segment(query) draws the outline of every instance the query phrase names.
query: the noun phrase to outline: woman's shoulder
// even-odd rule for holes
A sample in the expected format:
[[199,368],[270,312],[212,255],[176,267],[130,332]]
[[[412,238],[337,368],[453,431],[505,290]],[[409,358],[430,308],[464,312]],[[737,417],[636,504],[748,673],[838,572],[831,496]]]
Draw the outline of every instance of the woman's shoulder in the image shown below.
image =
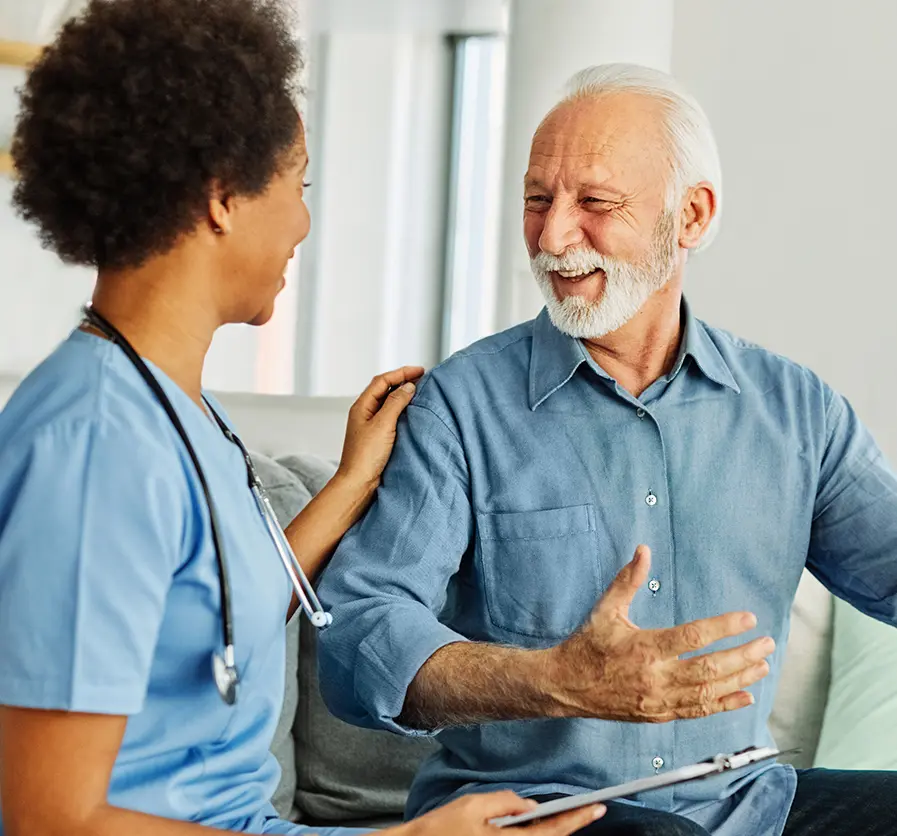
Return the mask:
[[0,461],[16,453],[23,454],[37,443],[46,448],[57,448],[60,457],[71,456],[80,446],[91,445],[101,454],[105,448],[126,454],[125,468],[139,464],[168,466],[178,456],[169,439],[169,428],[151,393],[140,378],[134,374],[125,357],[112,344],[76,331],[26,377],[12,395],[0,415]]

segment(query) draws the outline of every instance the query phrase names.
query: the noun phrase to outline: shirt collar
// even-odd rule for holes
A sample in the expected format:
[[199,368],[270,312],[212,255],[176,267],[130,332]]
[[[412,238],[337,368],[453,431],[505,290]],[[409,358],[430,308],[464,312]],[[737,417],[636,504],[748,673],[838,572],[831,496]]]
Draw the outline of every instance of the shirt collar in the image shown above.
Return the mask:
[[741,391],[728,365],[717,347],[710,337],[704,324],[694,316],[687,301],[683,298],[682,304],[685,326],[685,332],[677,361],[670,375],[670,380],[680,371],[687,357],[691,357],[706,378],[737,393]]
[[569,381],[586,358],[579,341],[562,333],[551,322],[547,309],[543,309],[534,322],[529,386],[530,408],[534,410]]
[[[560,332],[551,322],[547,309],[543,309],[533,324],[533,339],[529,386],[530,408],[534,410],[569,381],[582,363],[587,362],[587,353],[579,341]],[[694,317],[687,302],[683,298],[682,307],[684,316],[685,330],[677,361],[668,377],[671,381],[679,372],[687,358],[691,357],[706,378],[739,394],[740,389],[724,359],[701,322]]]

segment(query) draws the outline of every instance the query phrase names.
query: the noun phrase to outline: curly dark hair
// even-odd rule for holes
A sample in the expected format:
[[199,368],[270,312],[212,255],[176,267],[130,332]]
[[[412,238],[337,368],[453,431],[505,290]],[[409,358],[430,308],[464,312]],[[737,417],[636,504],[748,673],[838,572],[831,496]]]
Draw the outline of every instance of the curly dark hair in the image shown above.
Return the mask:
[[69,21],[33,68],[20,94],[21,107],[11,151],[19,176],[13,199],[20,216],[38,225],[43,244],[68,263],[115,269],[135,267],[168,250],[205,215],[213,181],[221,184],[231,194],[260,195],[294,148],[300,125],[296,104],[302,59],[288,8],[279,0],[93,0],[82,14]]

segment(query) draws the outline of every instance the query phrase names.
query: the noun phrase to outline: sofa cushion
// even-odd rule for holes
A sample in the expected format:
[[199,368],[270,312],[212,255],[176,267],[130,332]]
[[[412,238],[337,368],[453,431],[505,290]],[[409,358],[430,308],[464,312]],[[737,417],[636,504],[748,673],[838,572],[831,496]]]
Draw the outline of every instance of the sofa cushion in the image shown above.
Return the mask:
[[792,611],[790,630],[784,663],[769,727],[780,749],[801,748],[801,753],[781,759],[799,768],[808,768],[812,765],[818,742],[828,693],[831,666],[830,653],[832,641],[833,595],[806,570],[799,585]]
[[841,600],[836,600],[832,660],[832,681],[820,739],[814,765],[818,767],[844,769],[897,770],[897,629],[868,617]]

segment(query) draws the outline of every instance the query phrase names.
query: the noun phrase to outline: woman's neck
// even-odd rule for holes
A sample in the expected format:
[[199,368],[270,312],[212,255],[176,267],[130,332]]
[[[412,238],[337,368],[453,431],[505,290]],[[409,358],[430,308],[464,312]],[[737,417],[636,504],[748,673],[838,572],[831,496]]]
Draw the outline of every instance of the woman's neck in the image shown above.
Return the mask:
[[157,259],[140,268],[123,271],[100,271],[92,299],[96,311],[116,327],[142,357],[152,362],[178,385],[195,402],[202,407],[202,382],[204,362],[214,334],[221,323],[216,315],[210,292],[212,286],[200,276],[173,269],[175,265],[163,263],[164,259]]

